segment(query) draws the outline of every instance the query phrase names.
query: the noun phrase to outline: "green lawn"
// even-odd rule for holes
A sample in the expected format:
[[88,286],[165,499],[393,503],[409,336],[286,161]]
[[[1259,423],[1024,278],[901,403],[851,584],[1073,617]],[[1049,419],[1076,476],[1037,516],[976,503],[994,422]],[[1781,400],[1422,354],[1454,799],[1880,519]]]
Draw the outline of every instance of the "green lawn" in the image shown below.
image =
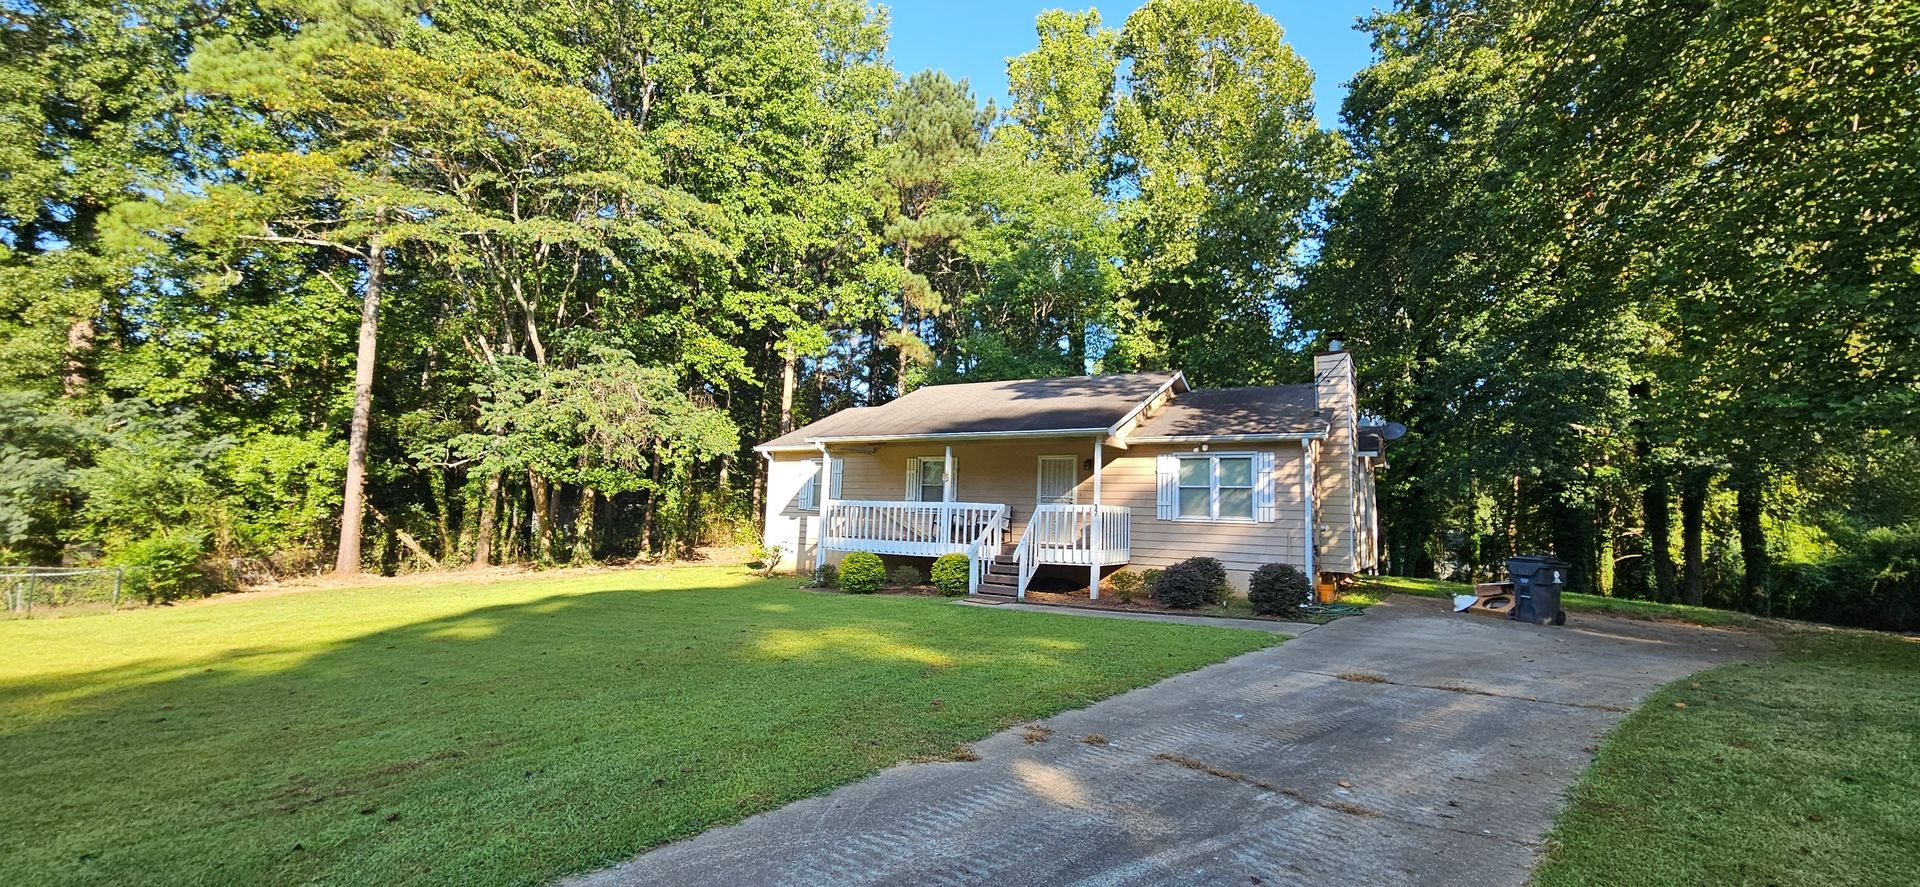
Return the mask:
[[930,598],[840,596],[796,590],[797,580],[757,580],[738,568],[672,568],[482,584],[456,581],[315,591],[89,617],[0,623],[0,789],[8,821],[0,836],[0,871],[14,884],[396,883],[400,882],[529,883],[584,869],[847,782],[903,759],[949,753],[957,744],[1277,641],[1267,633],[969,608]]
[[[1571,612],[1587,611],[1637,618],[1678,621],[1711,626],[1738,627],[1756,627],[1764,621],[1748,614],[1729,610],[1573,593],[1562,593],[1562,608]],[[1438,580],[1388,576],[1371,576],[1341,597],[1343,602],[1367,605],[1378,603],[1392,592],[1425,597],[1448,598],[1454,595],[1472,593],[1472,585]]]
[[1812,629],[1779,633],[1779,656],[1711,670],[1665,687],[1607,738],[1549,838],[1553,850],[1534,878],[1541,887],[1612,884],[1711,885],[1912,884],[1920,864],[1920,645],[1920,641],[1888,635]]

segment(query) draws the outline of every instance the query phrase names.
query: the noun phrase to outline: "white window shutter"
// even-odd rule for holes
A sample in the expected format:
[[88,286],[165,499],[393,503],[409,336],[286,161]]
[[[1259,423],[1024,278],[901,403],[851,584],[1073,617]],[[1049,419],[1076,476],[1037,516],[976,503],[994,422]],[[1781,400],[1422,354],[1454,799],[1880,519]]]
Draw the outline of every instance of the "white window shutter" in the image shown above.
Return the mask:
[[831,460],[831,467],[829,487],[830,497],[836,501],[843,497],[844,460]]
[[1176,516],[1177,487],[1178,475],[1178,457],[1173,454],[1160,454],[1157,458],[1157,517],[1162,520],[1173,520]]
[[818,486],[817,482],[820,469],[818,460],[806,460],[806,478],[800,490],[799,503],[802,510],[809,511],[818,510]]
[[1254,486],[1254,511],[1256,522],[1271,523],[1277,520],[1275,481],[1275,454],[1269,450],[1255,453],[1254,466],[1255,475]]
[[906,481],[906,501],[920,501],[920,486],[919,481],[921,457],[911,457],[907,460]]

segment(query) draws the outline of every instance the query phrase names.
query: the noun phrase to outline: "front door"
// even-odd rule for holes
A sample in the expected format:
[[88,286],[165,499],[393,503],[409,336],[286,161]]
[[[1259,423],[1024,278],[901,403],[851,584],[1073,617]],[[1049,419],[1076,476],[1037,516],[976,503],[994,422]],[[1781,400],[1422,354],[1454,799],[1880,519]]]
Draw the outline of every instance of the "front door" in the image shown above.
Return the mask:
[[1037,504],[1074,504],[1078,478],[1078,458],[1074,456],[1040,456],[1039,460],[1037,490]]

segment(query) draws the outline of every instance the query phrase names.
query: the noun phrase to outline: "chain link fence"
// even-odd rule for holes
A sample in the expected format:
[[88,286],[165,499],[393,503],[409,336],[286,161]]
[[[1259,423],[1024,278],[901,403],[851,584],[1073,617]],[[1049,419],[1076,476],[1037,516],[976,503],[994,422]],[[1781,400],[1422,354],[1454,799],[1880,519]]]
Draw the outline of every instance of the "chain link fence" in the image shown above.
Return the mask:
[[14,617],[28,617],[37,611],[44,612],[89,609],[113,610],[119,606],[124,576],[120,568],[0,567],[0,592],[3,596],[8,614]]

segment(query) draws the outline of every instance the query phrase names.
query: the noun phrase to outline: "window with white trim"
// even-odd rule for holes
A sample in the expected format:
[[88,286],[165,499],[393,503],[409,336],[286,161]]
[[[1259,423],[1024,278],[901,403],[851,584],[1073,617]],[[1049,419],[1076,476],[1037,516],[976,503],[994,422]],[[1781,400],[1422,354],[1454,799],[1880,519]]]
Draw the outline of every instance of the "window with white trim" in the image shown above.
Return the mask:
[[1185,520],[1254,520],[1255,489],[1254,458],[1252,454],[1196,454],[1179,456],[1177,482],[1177,518]]
[[[804,511],[813,511],[819,508],[819,493],[820,461],[816,459],[806,460],[807,470],[807,478],[804,482],[799,495],[799,508]],[[832,474],[829,487],[831,496],[835,499],[841,498],[842,494],[844,460],[838,459],[831,460]]]

